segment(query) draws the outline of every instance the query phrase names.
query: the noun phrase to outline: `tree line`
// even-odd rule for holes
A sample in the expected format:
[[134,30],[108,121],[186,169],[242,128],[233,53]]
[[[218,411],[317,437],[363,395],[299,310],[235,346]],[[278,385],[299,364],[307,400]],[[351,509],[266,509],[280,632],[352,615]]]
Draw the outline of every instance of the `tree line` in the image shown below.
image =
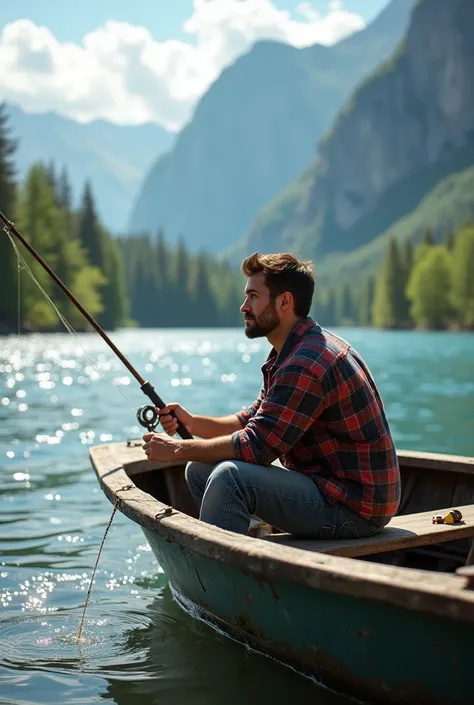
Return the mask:
[[[10,134],[5,106],[0,106],[0,210],[15,223],[16,227],[96,320],[107,330],[126,325],[150,327],[231,326],[240,324],[239,306],[242,288],[242,278],[225,263],[218,262],[203,253],[194,256],[189,254],[182,240],[175,249],[165,246],[163,235],[113,238],[99,220],[91,183],[85,183],[78,209],[73,207],[73,197],[66,167],[58,172],[53,164],[33,164],[21,185],[17,183],[14,157],[17,144]],[[85,330],[88,322],[29,253],[18,242],[18,247],[26,266],[18,262],[14,249],[6,234],[2,233],[0,239],[0,332],[61,330],[61,324],[47,297],[76,330]]]
[[[0,107],[0,208],[103,327],[110,330],[125,325],[148,327],[229,327],[241,325],[242,319],[239,309],[243,299],[244,278],[227,264],[204,253],[190,255],[182,238],[173,249],[165,244],[163,232],[113,238],[100,221],[91,184],[85,183],[78,208],[74,208],[67,168],[58,172],[53,165],[33,164],[21,185],[17,183],[14,157],[17,144],[10,134],[4,105]],[[426,232],[417,246],[410,240],[401,243],[391,237],[378,274],[364,277],[359,282],[321,289],[317,287],[312,314],[323,326],[373,326],[383,328],[447,328],[474,329],[474,223],[465,223],[456,234],[449,233],[442,244],[436,243],[431,233]],[[5,233],[0,233],[0,333],[22,330],[49,331],[62,329],[57,315],[29,274],[18,263],[14,249]],[[85,330],[87,322],[41,267],[19,244],[19,248],[32,275],[47,296],[76,330]]]
[[384,259],[377,276],[369,275],[357,285],[351,287],[346,283],[337,290],[330,289],[323,291],[315,306],[315,316],[327,325],[354,325],[393,329],[451,329],[474,330],[474,223],[465,222],[456,233],[447,233],[444,242],[437,243],[431,232],[426,231],[417,246],[409,238],[400,244],[393,236],[389,240]]
[[125,265],[125,276],[129,292],[130,318],[144,327],[203,327],[236,326],[241,324],[242,315],[238,312],[243,299],[243,279],[225,262],[218,261],[203,253],[193,256],[187,250],[183,240],[179,241],[176,250],[165,246],[163,233],[159,232],[155,237],[147,235],[119,238],[119,243]]

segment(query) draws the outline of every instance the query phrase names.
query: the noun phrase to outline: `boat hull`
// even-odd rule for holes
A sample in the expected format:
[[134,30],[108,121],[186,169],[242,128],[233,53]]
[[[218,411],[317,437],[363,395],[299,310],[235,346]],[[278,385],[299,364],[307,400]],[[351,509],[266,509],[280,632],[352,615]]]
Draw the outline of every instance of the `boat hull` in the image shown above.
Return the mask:
[[465,705],[474,700],[474,687],[472,675],[472,626],[372,600],[315,589],[286,580],[265,578],[238,566],[223,563],[170,542],[154,532],[142,528],[154,554],[165,572],[178,602],[192,614],[216,626],[220,631],[258,651],[264,653],[328,686],[375,703],[431,705]]
[[[208,622],[225,634],[340,692],[380,705],[465,705],[474,702],[474,686],[471,659],[474,630],[474,593],[467,578],[437,569],[430,570],[335,556],[229,532],[197,520],[181,467],[147,461],[140,446],[116,444],[91,447],[90,456],[105,495],[121,512],[141,527],[180,604],[192,614]],[[474,503],[474,459],[406,452],[402,457],[403,503],[406,513],[457,504],[460,499]],[[468,552],[464,546],[461,565]],[[444,562],[453,560],[442,554]]]

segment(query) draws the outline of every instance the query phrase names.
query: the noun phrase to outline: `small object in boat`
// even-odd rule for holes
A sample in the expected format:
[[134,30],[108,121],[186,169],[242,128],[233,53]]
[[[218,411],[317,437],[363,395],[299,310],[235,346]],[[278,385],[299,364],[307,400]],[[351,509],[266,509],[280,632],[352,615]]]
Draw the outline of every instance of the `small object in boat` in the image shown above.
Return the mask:
[[458,510],[452,510],[444,516],[437,515],[432,517],[432,524],[453,524],[461,522],[462,518],[462,513]]
[[165,506],[156,514],[155,515],[155,519],[161,518],[162,516],[171,515],[173,512],[173,507],[171,506]]

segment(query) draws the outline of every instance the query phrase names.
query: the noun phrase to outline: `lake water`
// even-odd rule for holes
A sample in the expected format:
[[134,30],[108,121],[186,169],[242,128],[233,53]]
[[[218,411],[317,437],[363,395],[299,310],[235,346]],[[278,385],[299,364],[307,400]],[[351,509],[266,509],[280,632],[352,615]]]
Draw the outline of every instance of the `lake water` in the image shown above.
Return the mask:
[[[261,705],[297,702],[301,705],[345,705],[351,701],[326,690],[265,657],[251,653],[186,615],[173,601],[166,580],[138,527],[117,513],[105,544],[84,627],[85,644],[74,644],[91,572],[112,509],[96,482],[88,457],[89,445],[138,437],[142,432],[135,420],[136,408],[146,401],[135,382],[96,334],[77,336],[61,335],[0,338],[0,462],[2,481],[0,500],[0,610],[0,703],[96,703],[106,699],[122,705],[162,703],[169,705]],[[338,331],[364,355],[379,385],[398,447],[474,456],[474,334],[384,332],[354,329]],[[241,330],[193,331],[120,331],[113,335],[114,341],[167,401],[177,400],[194,412],[219,415],[232,412],[255,399],[261,381],[260,367],[269,349],[266,340],[248,341]]]

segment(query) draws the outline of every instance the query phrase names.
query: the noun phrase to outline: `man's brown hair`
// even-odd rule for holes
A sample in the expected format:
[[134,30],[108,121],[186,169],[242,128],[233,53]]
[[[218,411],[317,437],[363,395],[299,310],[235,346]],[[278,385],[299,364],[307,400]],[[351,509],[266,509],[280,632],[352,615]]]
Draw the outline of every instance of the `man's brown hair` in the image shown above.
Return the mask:
[[294,312],[296,316],[308,316],[310,310],[314,291],[315,275],[313,263],[309,260],[299,260],[295,255],[288,253],[263,254],[255,252],[243,261],[241,269],[246,278],[264,271],[265,277],[265,283],[269,290],[271,299],[275,300],[276,296],[287,291],[292,294],[294,301]]

